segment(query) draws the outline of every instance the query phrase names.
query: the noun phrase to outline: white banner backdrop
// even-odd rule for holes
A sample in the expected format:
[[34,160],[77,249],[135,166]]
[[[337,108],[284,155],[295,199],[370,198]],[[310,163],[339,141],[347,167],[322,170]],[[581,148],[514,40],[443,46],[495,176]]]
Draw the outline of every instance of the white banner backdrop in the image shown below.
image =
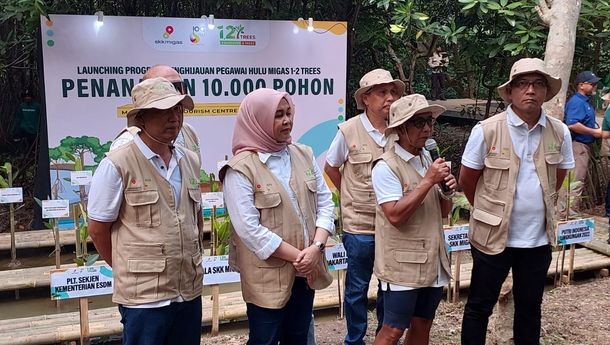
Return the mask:
[[126,124],[125,115],[131,103],[130,91],[150,65],[166,64],[176,68],[181,74],[196,105],[195,111],[187,113],[184,120],[195,127],[201,140],[202,167],[207,173],[216,172],[216,163],[231,155],[231,139],[238,104],[248,92],[260,87],[274,88],[292,94],[296,109],[293,140],[312,146],[321,167],[325,153],[337,130],[337,124],[345,119],[346,55],[346,22],[314,22],[314,31],[308,31],[306,22],[216,19],[214,28],[210,30],[205,19],[128,17],[104,16],[100,23],[97,16],[50,15],[51,21],[41,17],[45,90],[53,197],[78,201],[77,189],[69,185],[69,172],[74,169],[74,162],[62,152],[68,152],[81,159],[86,170],[93,170],[108,149],[108,144]]

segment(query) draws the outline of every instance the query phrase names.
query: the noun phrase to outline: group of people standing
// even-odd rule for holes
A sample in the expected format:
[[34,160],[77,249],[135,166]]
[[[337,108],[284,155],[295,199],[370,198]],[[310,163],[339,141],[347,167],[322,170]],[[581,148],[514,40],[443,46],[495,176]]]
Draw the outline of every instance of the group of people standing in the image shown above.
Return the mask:
[[[446,161],[425,149],[436,119],[445,109],[418,94],[404,96],[405,84],[381,68],[365,73],[354,96],[360,114],[342,123],[328,151],[324,171],[341,194],[342,238],[348,257],[345,296],[347,331],[344,344],[363,344],[367,328],[368,290],[373,272],[378,283],[377,311],[378,325],[374,344],[396,345],[406,332],[404,344],[427,344],[443,288],[450,279],[450,265],[444,241],[442,219],[449,213],[457,183]],[[193,148],[198,148],[197,137],[184,132],[183,109],[193,109],[193,101],[181,88],[179,75],[167,66],[154,66],[132,91],[134,109],[129,112],[130,125],[118,135],[123,141],[101,162],[94,176],[89,197],[90,233],[101,256],[113,267],[115,283],[113,300],[120,305],[125,344],[198,344],[201,329],[202,227],[198,171],[200,158]],[[514,279],[515,313],[514,344],[539,344],[542,295],[554,240],[554,208],[559,188],[567,170],[574,167],[570,133],[565,124],[545,114],[541,105],[558,93],[562,82],[548,73],[541,59],[521,59],[512,66],[509,80],[497,90],[509,105],[506,111],[476,125],[471,134],[462,161],[459,182],[472,206],[469,237],[472,245],[473,267],[470,292],[462,324],[462,344],[485,344],[487,324],[505,278],[512,267]],[[242,293],[246,305],[249,327],[249,344],[311,344],[314,290],[325,288],[332,282],[324,257],[326,241],[335,231],[333,198],[310,147],[292,142],[291,133],[297,110],[289,94],[261,88],[246,95],[239,108],[232,141],[233,156],[219,174],[233,228],[230,240],[230,264],[240,272]]]

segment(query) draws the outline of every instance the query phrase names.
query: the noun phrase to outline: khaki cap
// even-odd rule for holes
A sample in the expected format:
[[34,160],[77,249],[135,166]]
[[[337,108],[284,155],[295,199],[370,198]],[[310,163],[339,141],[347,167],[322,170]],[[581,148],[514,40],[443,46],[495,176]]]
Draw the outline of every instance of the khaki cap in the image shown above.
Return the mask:
[[560,91],[562,83],[560,78],[551,76],[547,71],[543,60],[536,58],[524,58],[515,62],[511,68],[509,81],[503,84],[497,88],[499,95],[505,102],[509,102],[509,95],[506,89],[513,80],[518,76],[523,74],[536,73],[541,74],[547,81],[548,87],[545,101],[549,101],[551,99]]
[[160,77],[143,80],[132,89],[132,99],[134,108],[127,113],[127,118],[134,117],[140,110],[149,109],[158,109],[162,110],[169,109],[180,103],[186,109],[191,110],[195,107],[192,98],[187,95],[181,95],[175,88],[169,80]]
[[369,91],[374,86],[383,84],[394,83],[398,91],[398,93],[401,97],[404,93],[405,87],[405,83],[398,79],[393,79],[390,72],[386,70],[382,69],[375,69],[365,74],[360,80],[359,84],[360,88],[355,92],[354,97],[356,101],[357,105],[357,109],[364,110],[365,106],[362,99],[362,95]]
[[410,94],[412,95],[405,96],[397,100],[391,105],[389,113],[389,124],[386,131],[398,127],[416,115],[423,113],[431,113],[433,118],[437,118],[441,114],[447,110],[442,106],[434,104],[430,105],[424,96],[420,94]]

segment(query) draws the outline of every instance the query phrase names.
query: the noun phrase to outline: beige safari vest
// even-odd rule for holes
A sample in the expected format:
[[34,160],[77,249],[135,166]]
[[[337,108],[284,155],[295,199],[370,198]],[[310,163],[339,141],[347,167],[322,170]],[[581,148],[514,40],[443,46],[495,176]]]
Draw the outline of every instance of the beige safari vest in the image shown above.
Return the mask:
[[[309,234],[309,243],[304,243],[303,226],[291,202],[290,197],[280,182],[260,159],[256,152],[246,151],[239,153],[229,161],[228,166],[244,175],[251,181],[254,188],[254,206],[260,211],[260,223],[285,241],[300,250],[310,246],[315,234],[315,224],[317,205],[317,182],[312,164],[313,156],[310,147],[298,144],[290,144],[288,148],[291,161],[291,170],[290,185],[297,197],[298,206],[303,216],[303,221]],[[232,230],[231,235],[230,263],[232,267],[240,272],[242,293],[245,302],[266,308],[277,309],[283,308],[289,300],[296,272],[292,264],[279,258],[270,257],[266,260],[261,260],[243,244],[236,232]]]
[[[473,208],[470,219],[469,238],[471,245],[483,252],[491,255],[501,253],[505,248],[508,236],[510,215],[512,211],[520,160],[514,151],[507,123],[507,113],[504,112],[481,122],[485,141],[488,151],[484,161],[485,166],[476,186]],[[563,129],[560,121],[550,116],[546,116],[547,127],[542,127],[541,141],[533,157],[535,168],[542,188],[546,217],[546,233],[551,244],[555,243],[555,233],[554,229],[555,217],[554,210],[557,198],[556,186],[557,178],[557,167],[562,161],[561,147],[563,143]]]
[[367,132],[358,115],[339,125],[339,129],[343,134],[349,150],[347,160],[344,164],[341,182],[341,207],[343,230],[348,233],[374,235],[375,223],[375,209],[376,201],[372,185],[371,173],[372,169],[372,163],[384,152],[384,148],[379,146]]
[[[429,191],[422,204],[406,223],[398,227],[391,224],[387,219],[380,206],[377,206],[376,213],[375,254],[374,271],[376,277],[386,282],[416,288],[432,286],[438,277],[439,260],[443,270],[450,276],[450,266],[444,240],[440,203],[437,188],[433,187]],[[399,179],[404,188],[403,195],[411,191],[421,182],[422,178],[415,169],[396,154],[393,148],[381,155],[380,160],[384,160]]]
[[175,201],[171,186],[155,169],[133,141],[107,154],[122,178],[124,190],[123,199],[118,218],[112,225],[111,233],[114,285],[113,302],[128,305],[148,303],[170,299],[180,296],[188,301],[201,295],[203,280],[201,237],[203,230],[198,228],[197,216],[201,199],[199,188],[199,165],[194,153],[183,149],[184,155],[178,163],[182,179],[182,185],[180,193],[180,207],[175,210]]

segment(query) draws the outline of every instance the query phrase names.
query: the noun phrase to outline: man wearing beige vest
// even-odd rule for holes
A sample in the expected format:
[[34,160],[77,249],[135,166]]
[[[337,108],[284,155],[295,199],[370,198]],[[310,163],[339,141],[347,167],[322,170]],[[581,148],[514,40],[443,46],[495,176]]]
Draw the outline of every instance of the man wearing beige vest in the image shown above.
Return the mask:
[[509,105],[506,111],[481,122],[473,128],[463,156],[459,180],[465,194],[472,206],[469,236],[473,260],[470,293],[465,308],[462,326],[462,344],[485,344],[488,321],[498,297],[502,285],[511,267],[513,276],[513,290],[515,309],[513,335],[515,345],[539,344],[541,320],[541,306],[545,282],[551,259],[551,244],[555,244],[555,206],[559,189],[568,169],[574,168],[574,163],[569,130],[562,122],[545,114],[542,104],[555,96],[561,88],[561,80],[550,75],[547,71],[544,62],[539,59],[526,58],[516,61],[511,69],[509,81],[497,88],[499,94]]
[[[362,76],[359,88],[354,95],[358,109],[365,112],[339,125],[339,129],[327,153],[327,160],[324,170],[335,186],[341,193],[341,207],[343,226],[343,241],[347,255],[347,270],[344,302],[347,326],[345,345],[363,345],[367,327],[368,288],[373,269],[375,245],[374,235],[375,231],[375,201],[371,178],[372,162],[383,153],[387,140],[384,134],[387,124],[387,118],[391,104],[404,93],[405,87],[404,82],[392,78],[390,72],[382,69],[376,69]],[[377,315],[379,328],[383,318],[382,297],[378,292],[377,305]]]
[[199,179],[199,158],[191,151],[172,144],[182,127],[183,108],[193,109],[193,100],[187,95],[181,95],[168,80],[161,78],[150,78],[133,87],[132,94],[134,108],[128,113],[142,130],[134,136],[133,140],[111,152],[102,160],[93,177],[89,198],[89,230],[96,248],[102,257],[113,269],[113,301],[119,305],[123,326],[123,344],[151,345],[174,344],[199,344],[201,332],[202,253],[201,240],[202,236]]
[[[394,133],[399,137],[394,143],[375,163],[372,173],[372,180],[378,205],[377,209],[375,239],[376,243],[374,272],[380,281],[384,304],[383,326],[375,339],[375,345],[394,345],[408,328],[405,344],[427,345],[429,341],[429,335],[436,310],[442,297],[443,286],[449,282],[450,263],[444,241],[442,221],[452,207],[451,199],[457,183],[444,159],[438,158],[433,162],[429,152],[424,149],[425,142],[432,134],[434,121],[446,109],[438,105],[429,105],[424,95],[414,94],[399,99],[391,106],[387,134]],[[440,182],[444,184],[445,192],[439,187]]]
[[[170,81],[179,93],[183,95],[187,95],[187,88],[179,73],[173,68],[167,65],[158,64],[149,68],[143,76],[143,80],[158,77],[162,77]],[[175,140],[174,144],[190,150],[196,153],[199,158],[201,157],[200,150],[200,142],[195,130],[192,126],[183,121],[183,125]],[[127,118],[127,125],[116,137],[110,147],[110,151],[122,146],[132,141],[135,134],[141,131],[135,120],[136,113],[132,113]]]

